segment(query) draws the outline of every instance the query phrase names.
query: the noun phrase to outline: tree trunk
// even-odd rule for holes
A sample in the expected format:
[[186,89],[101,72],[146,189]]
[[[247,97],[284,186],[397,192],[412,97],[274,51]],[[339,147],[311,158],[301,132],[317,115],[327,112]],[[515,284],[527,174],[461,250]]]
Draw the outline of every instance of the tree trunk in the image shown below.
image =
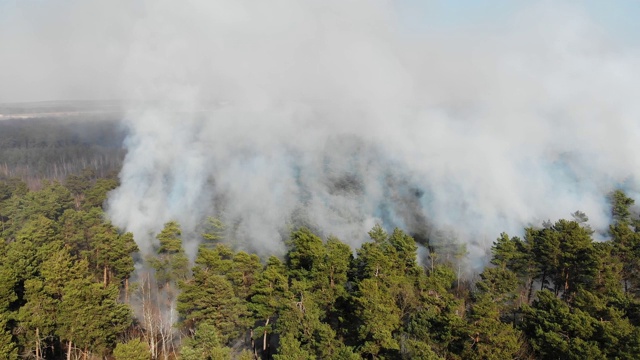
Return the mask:
[[40,358],[40,343],[39,332],[39,328],[36,328],[35,333],[35,344],[36,360],[39,360]]
[[258,357],[257,350],[254,337],[254,332],[252,328],[250,331],[251,342],[251,346],[253,350],[254,356],[254,360],[258,360]]
[[104,266],[103,271],[103,284],[105,288],[107,287],[108,275],[108,267],[106,266]]
[[68,343],[67,360],[71,360],[72,343],[71,339]]
[[534,281],[533,277],[530,277],[529,280],[529,291],[527,295],[527,305],[531,304],[531,298],[533,295],[533,281]]
[[335,287],[334,278],[334,269],[332,266],[330,274],[330,287],[333,288]]
[[266,319],[266,320],[264,332],[263,337],[263,352],[266,352],[267,344],[267,327],[269,324],[269,318]]
[[128,304],[129,304],[129,278],[125,278],[125,288],[124,286],[125,294],[125,303]]
[[163,358],[164,360],[168,360],[169,353],[168,352],[167,348],[167,344],[166,340],[163,334],[162,339],[162,350]]

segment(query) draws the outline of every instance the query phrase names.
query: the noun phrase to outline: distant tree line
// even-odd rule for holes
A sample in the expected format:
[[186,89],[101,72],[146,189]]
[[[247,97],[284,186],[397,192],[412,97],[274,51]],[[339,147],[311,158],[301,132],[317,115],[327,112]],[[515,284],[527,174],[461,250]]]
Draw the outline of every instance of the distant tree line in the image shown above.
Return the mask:
[[456,254],[431,254],[423,265],[417,262],[417,243],[402,229],[387,231],[377,224],[369,233],[370,240],[355,250],[337,237],[320,238],[307,228],[292,229],[285,256],[264,258],[231,247],[224,237],[224,224],[212,218],[192,263],[185,252],[180,224],[169,221],[157,235],[154,253],[142,258],[131,234],[120,231],[107,221],[101,208],[107,193],[118,185],[117,179],[99,176],[89,169],[60,181],[45,182],[40,190],[30,190],[22,180],[0,180],[0,359],[277,359],[638,359],[640,355],[640,220],[632,211],[634,201],[619,190],[610,195],[612,220],[607,241],[595,242],[585,214],[576,211],[572,217],[525,229],[523,238],[501,234],[493,244],[490,263],[474,282],[459,282]]
[[125,152],[122,145],[125,135],[124,131],[119,125],[119,119],[97,116],[93,118],[63,119],[46,118],[28,119],[16,119],[0,121],[0,178],[8,178],[17,177],[27,182],[30,187],[39,187],[41,180],[45,179],[63,181],[69,174],[76,174],[84,169],[91,168],[98,176],[105,176],[109,173],[119,171]]

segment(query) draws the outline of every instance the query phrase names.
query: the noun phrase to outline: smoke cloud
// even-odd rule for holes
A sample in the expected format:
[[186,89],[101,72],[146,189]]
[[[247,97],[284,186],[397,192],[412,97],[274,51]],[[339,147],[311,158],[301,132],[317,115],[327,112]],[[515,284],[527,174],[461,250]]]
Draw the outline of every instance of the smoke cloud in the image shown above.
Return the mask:
[[187,245],[193,254],[201,225],[208,215],[225,221],[229,238],[241,247],[264,254],[283,253],[283,239],[289,228],[302,223],[356,245],[366,240],[366,232],[377,222],[388,228],[399,226],[424,239],[465,243],[473,264],[477,264],[501,231],[519,234],[525,225],[566,217],[578,209],[588,214],[592,228],[605,232],[610,217],[605,194],[619,186],[634,194],[639,188],[640,158],[634,154],[640,139],[640,63],[638,49],[619,41],[578,7],[551,3],[523,8],[497,27],[480,25],[463,30],[416,28],[406,15],[409,2],[374,0],[288,0],[142,1],[122,5],[112,59],[108,61],[107,74],[119,74],[102,92],[137,101],[124,120],[129,132],[125,145],[128,151],[120,177],[122,184],[108,199],[108,214],[116,225],[134,232],[143,252],[151,251],[153,235],[167,220],[176,219],[189,234]]

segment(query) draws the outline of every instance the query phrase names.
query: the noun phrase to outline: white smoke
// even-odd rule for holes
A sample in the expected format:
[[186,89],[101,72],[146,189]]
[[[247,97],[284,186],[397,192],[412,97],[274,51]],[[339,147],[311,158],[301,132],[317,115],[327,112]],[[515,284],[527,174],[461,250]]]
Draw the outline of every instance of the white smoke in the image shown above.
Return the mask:
[[[303,223],[356,245],[366,240],[366,233],[377,221],[388,227],[398,226],[433,240],[454,229],[456,238],[468,244],[471,259],[479,259],[502,230],[518,235],[524,226],[567,217],[578,209],[587,214],[594,229],[605,230],[610,217],[605,194],[617,187],[638,192],[640,159],[634,154],[640,139],[640,57],[637,49],[618,42],[576,6],[549,4],[524,8],[498,31],[480,26],[472,31],[419,31],[406,24],[396,2],[380,0],[234,0],[140,1],[124,38],[127,47],[119,90],[124,98],[138,100],[139,106],[128,113],[127,154],[121,176],[122,185],[109,198],[109,213],[114,223],[134,232],[144,252],[151,249],[152,236],[167,220],[178,219],[189,234],[208,216],[218,216],[230,227],[229,236],[243,246],[262,253],[282,253],[282,236],[290,226]],[[193,252],[197,238],[188,244]]]

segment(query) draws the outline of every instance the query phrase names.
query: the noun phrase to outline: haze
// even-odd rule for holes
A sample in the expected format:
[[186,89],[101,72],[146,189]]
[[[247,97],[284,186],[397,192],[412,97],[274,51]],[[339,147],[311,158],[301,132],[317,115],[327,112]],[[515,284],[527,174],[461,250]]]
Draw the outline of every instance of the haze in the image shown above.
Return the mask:
[[639,161],[635,151],[640,139],[640,62],[635,44],[579,3],[545,2],[532,6],[513,6],[497,20],[466,21],[462,27],[450,20],[430,26],[433,16],[420,17],[430,6],[411,2],[343,0],[305,1],[286,0],[142,1],[3,3],[0,30],[0,102],[64,99],[122,99],[137,101],[124,120],[129,132],[125,163],[120,176],[123,184],[109,197],[109,215],[115,224],[134,232],[143,251],[151,251],[153,235],[169,219],[179,220],[190,236],[186,243],[193,253],[198,241],[196,230],[207,216],[217,216],[230,225],[228,236],[240,246],[265,254],[283,252],[282,239],[291,226],[303,224],[357,245],[375,223],[401,227],[427,240],[466,242],[472,264],[479,264],[492,241],[504,230],[517,235],[524,226],[567,217],[578,209],[588,214],[593,229],[604,232],[610,218],[605,194],[619,187],[633,194],[638,190]]

